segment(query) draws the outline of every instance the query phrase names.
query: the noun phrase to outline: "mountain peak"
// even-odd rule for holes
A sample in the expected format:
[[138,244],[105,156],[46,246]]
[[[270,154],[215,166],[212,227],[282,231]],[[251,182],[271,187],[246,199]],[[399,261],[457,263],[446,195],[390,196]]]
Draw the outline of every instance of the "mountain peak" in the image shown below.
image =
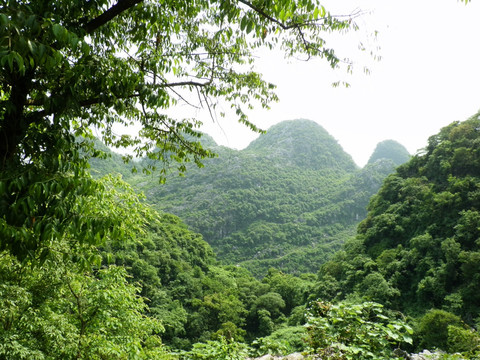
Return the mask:
[[397,166],[401,165],[409,160],[411,156],[405,147],[401,144],[394,140],[386,140],[377,144],[377,145],[369,160],[368,159],[368,164],[371,164],[381,159],[386,159],[390,160]]
[[300,166],[310,168],[315,170],[325,168],[341,168],[347,171],[354,171],[356,166],[350,155],[347,154],[333,137],[321,126],[314,121],[303,119],[297,119],[280,122],[267,130],[266,134],[262,135],[251,143],[246,149],[246,151],[255,153],[262,157],[271,158],[281,158],[285,160],[286,164],[293,166]]

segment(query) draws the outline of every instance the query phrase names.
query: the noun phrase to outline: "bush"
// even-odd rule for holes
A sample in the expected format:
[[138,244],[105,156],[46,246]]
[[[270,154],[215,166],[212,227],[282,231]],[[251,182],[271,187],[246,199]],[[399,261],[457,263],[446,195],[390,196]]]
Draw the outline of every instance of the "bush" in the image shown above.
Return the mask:
[[416,341],[418,345],[419,349],[435,349],[448,350],[448,326],[454,326],[460,328],[464,326],[462,320],[457,316],[447,311],[436,309],[432,309],[425,314],[419,321],[417,325],[417,329],[416,333],[417,337]]
[[197,343],[193,345],[193,349],[190,351],[185,351],[180,354],[180,359],[191,360],[243,360],[247,358],[249,351],[247,344],[239,343],[222,337],[218,340],[212,341],[208,341],[205,343]]
[[390,318],[384,313],[382,304],[367,302],[360,304],[355,304],[344,302],[335,305],[319,301],[314,303],[310,309],[307,327],[309,344],[313,353],[320,355],[320,358],[337,359],[353,359],[357,360],[370,359],[390,359],[395,357],[393,350],[394,346],[398,347],[404,343],[412,344],[410,335],[414,332],[403,320]]
[[286,355],[295,352],[299,352],[304,350],[306,345],[304,340],[307,334],[304,326],[296,326],[292,327],[285,327],[277,330],[270,335],[266,337],[259,338],[252,342],[252,346],[255,348],[254,352],[255,356],[261,356],[266,354],[277,355]]
[[470,353],[476,350],[480,350],[480,337],[478,333],[472,329],[468,329],[450,325],[447,329],[448,337],[447,342],[448,352],[462,352]]

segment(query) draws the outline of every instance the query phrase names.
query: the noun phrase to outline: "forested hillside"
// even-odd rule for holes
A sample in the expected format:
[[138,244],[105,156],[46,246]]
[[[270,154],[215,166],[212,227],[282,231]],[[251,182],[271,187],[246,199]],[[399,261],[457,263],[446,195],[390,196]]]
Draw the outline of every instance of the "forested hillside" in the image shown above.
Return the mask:
[[313,278],[295,278],[272,269],[262,281],[254,278],[247,270],[232,266],[222,267],[217,264],[212,250],[199,234],[191,232],[179,218],[166,214],[160,215],[153,212],[148,220],[148,227],[143,235],[137,242],[121,243],[108,243],[102,249],[103,258],[108,258],[116,265],[127,269],[133,283],[141,287],[141,296],[147,299],[147,316],[161,321],[163,327],[162,338],[163,342],[176,349],[188,349],[196,342],[219,338],[223,336],[238,341],[251,341],[257,337],[269,335],[279,326],[288,322],[292,325],[299,325],[303,318],[302,311],[314,283]]
[[[4,345],[0,352],[12,354],[37,354],[48,353],[57,358],[72,356],[76,350],[89,357],[108,347],[129,354],[137,349],[136,342],[145,342],[144,356],[168,359],[228,359],[249,354],[284,354],[301,351],[341,359],[346,353],[366,360],[373,351],[379,359],[395,358],[393,350],[401,345],[409,351],[438,348],[474,355],[479,341],[478,334],[467,326],[478,326],[478,245],[480,215],[477,214],[480,170],[480,154],[478,136],[480,121],[475,117],[463,123],[454,123],[431,138],[424,152],[413,157],[385,179],[378,193],[370,202],[366,219],[361,222],[356,237],[349,240],[320,270],[317,277],[312,274],[291,275],[271,268],[260,281],[243,267],[218,265],[212,249],[199,234],[192,232],[177,216],[157,213],[140,201],[130,187],[113,178],[100,179],[111,191],[91,200],[108,218],[124,218],[123,236],[128,235],[129,241],[116,241],[112,233],[98,252],[88,244],[75,244],[73,233],[53,249],[41,267],[25,276],[19,270],[23,265],[13,257],[4,255],[0,260],[4,314],[10,314],[2,320],[3,329],[0,333]],[[380,184],[383,174],[393,171],[394,161],[379,158],[360,171],[344,156],[343,167],[331,160],[321,171],[346,175],[338,194]],[[256,143],[244,151],[251,157],[273,158],[274,150]],[[101,262],[93,275],[81,275],[85,265]],[[291,156],[285,168],[301,169],[296,163],[295,151],[290,151]],[[119,166],[121,159],[113,156],[102,171]],[[243,153],[223,148],[224,152],[243,160]],[[83,247],[84,260],[72,251]],[[319,163],[303,158],[313,168]],[[205,174],[203,186],[208,185],[210,177]],[[316,126],[308,122],[300,122],[300,126]],[[351,329],[362,336],[350,337]],[[84,212],[92,205],[83,202]],[[330,346],[336,340],[342,347]],[[98,346],[89,345],[95,341],[101,342]],[[127,335],[133,329],[135,336]]]
[[320,125],[308,120],[284,121],[274,126],[243,150],[238,151],[215,145],[212,139],[207,137],[204,146],[212,148],[218,154],[217,158],[206,160],[204,168],[189,167],[185,177],[169,176],[165,184],[159,186],[157,177],[146,178],[143,174],[128,179],[136,189],[145,192],[148,200],[160,210],[177,215],[193,230],[202,234],[204,238],[213,248],[219,260],[226,264],[240,264],[259,276],[264,276],[270,266],[295,274],[315,271],[350,236],[354,235],[356,224],[365,217],[369,198],[378,190],[384,177],[394,169],[396,159],[408,160],[408,154],[403,146],[392,141],[383,146],[386,150],[378,156],[378,160],[361,169],[356,166],[352,159]]
[[[356,238],[347,242],[344,248],[322,267],[319,276],[319,287],[315,295],[325,299],[338,300],[347,297],[381,302],[392,308],[419,318],[418,328],[420,335],[425,336],[431,332],[438,332],[437,336],[423,337],[420,345],[427,347],[437,346],[445,350],[455,348],[453,337],[456,330],[447,333],[447,325],[463,326],[460,318],[471,326],[478,326],[480,319],[480,239],[480,123],[479,116],[475,115],[467,121],[452,123],[430,138],[424,151],[414,157],[386,179],[378,194],[373,197],[368,208],[368,216],[359,226]],[[457,331],[456,336],[462,336],[468,339],[470,335]]]

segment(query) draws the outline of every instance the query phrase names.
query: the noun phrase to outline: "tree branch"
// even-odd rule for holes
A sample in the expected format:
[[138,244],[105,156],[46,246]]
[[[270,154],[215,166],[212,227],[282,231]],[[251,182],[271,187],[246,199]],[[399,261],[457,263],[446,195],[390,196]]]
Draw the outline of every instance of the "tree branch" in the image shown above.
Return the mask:
[[264,12],[262,9],[256,6],[250,2],[245,0],[239,0],[240,3],[242,3],[253,10],[267,19],[279,25],[282,29],[286,30],[300,26],[297,24],[286,25],[280,21]]
[[[166,82],[162,84],[146,84],[147,87],[156,88],[170,88],[188,86],[200,87],[205,87],[211,85],[213,81],[213,78],[209,79],[204,82],[192,81],[184,81],[168,83]],[[94,97],[92,98],[86,99],[78,101],[77,103],[79,107],[88,107],[94,105],[99,104],[105,101],[98,97]],[[39,101],[32,99],[27,99],[24,103],[25,106],[44,106],[44,101]],[[117,96],[117,99],[128,99],[142,96],[138,92],[133,94],[122,96]],[[42,115],[49,115],[55,112],[53,110],[49,112],[42,111]],[[137,92],[139,89],[137,87]]]
[[114,18],[114,17],[118,15],[139,3],[144,0],[119,0],[118,2],[106,11],[94,19],[90,21],[86,24],[84,28],[88,35],[91,33]]
[[155,85],[155,87],[162,88],[171,88],[181,86],[186,86],[205,87],[211,85],[213,81],[212,79],[209,80],[204,82],[190,81],[185,81],[169,83],[159,84]]

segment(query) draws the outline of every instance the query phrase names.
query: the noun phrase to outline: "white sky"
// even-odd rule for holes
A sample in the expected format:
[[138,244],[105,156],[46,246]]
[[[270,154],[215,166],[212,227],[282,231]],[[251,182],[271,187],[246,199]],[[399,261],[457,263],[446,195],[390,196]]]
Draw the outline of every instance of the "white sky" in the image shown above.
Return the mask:
[[[355,40],[332,41],[330,47],[341,49],[352,44],[355,51],[358,37],[364,38],[375,29],[379,31],[377,42],[383,60],[370,64],[371,75],[363,74],[361,66],[350,76],[341,70],[332,71],[326,63],[321,61],[302,62],[286,61],[280,53],[259,53],[258,69],[266,80],[276,84],[280,102],[273,105],[269,112],[260,109],[249,113],[250,120],[265,129],[280,121],[302,118],[316,121],[328,131],[353,158],[359,166],[364,166],[378,142],[388,139],[396,140],[405,146],[412,154],[427,144],[428,137],[437,133],[440,128],[456,120],[465,120],[480,109],[478,93],[480,78],[480,2],[474,1],[467,5],[456,0],[341,0],[331,0],[323,3],[333,14],[350,12],[357,8],[373,11],[357,21],[362,29],[352,35]],[[222,119],[220,125],[206,118],[204,131],[212,135],[219,144],[239,149],[246,147],[258,135],[227,119]],[[345,79],[351,84],[350,88],[332,87],[331,82]],[[353,53],[347,49],[342,55],[346,57],[353,57]]]

